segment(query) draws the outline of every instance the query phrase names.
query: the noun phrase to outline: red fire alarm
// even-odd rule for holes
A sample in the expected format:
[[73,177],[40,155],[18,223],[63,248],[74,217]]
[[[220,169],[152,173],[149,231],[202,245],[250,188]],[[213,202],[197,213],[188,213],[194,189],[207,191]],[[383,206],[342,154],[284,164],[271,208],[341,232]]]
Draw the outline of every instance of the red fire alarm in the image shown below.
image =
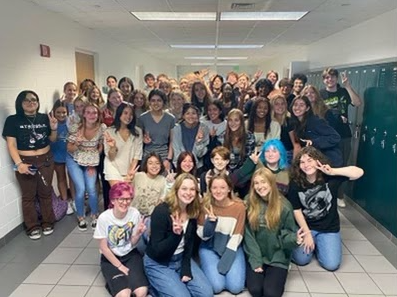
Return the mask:
[[40,55],[43,57],[50,57],[50,47],[46,45],[40,44]]

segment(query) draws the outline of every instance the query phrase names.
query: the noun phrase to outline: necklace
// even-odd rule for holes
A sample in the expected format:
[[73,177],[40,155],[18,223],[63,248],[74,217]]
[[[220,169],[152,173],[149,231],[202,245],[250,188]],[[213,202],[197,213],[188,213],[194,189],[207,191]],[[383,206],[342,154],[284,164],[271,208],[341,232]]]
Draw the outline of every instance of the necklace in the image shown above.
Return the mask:
[[37,134],[35,130],[35,123],[37,114],[36,113],[33,117],[33,121],[32,122],[26,114],[25,117],[28,121],[32,130],[32,132],[29,136],[30,139],[29,140],[30,144],[35,144],[38,139],[39,141],[41,135]]

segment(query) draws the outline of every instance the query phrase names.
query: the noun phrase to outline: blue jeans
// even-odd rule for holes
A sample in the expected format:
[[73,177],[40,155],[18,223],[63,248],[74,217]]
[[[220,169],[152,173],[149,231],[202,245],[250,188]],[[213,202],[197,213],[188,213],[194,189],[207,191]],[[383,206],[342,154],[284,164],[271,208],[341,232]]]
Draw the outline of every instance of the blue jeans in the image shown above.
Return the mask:
[[149,257],[146,254],[143,259],[145,272],[156,297],[173,297],[177,296],[190,297],[213,297],[213,294],[211,286],[203,272],[193,260],[191,260],[191,264],[192,280],[185,283],[181,281],[181,271],[182,253],[172,257],[170,263],[167,265],[160,264]]
[[242,247],[240,246],[236,252],[236,256],[232,265],[229,271],[225,275],[219,274],[217,266],[221,257],[215,252],[211,249],[206,248],[204,245],[201,245],[199,252],[201,268],[207,277],[211,284],[214,292],[216,295],[225,289],[233,294],[239,294],[244,288],[245,282],[246,268],[246,264]]
[[67,153],[66,162],[67,168],[75,187],[75,200],[77,215],[79,217],[85,217],[84,202],[85,192],[88,192],[89,204],[91,211],[91,215],[98,216],[98,197],[97,193],[96,186],[97,175],[95,166],[90,169],[94,171],[88,171],[89,167],[81,166],[75,162],[73,158]]
[[306,265],[311,262],[314,253],[316,253],[317,260],[322,267],[330,271],[334,271],[338,269],[341,263],[342,259],[342,244],[340,232],[332,233],[325,233],[312,230],[311,232],[315,243],[315,250],[308,254],[304,252],[303,246],[299,247],[294,250],[292,255],[292,259],[296,264],[301,266]]

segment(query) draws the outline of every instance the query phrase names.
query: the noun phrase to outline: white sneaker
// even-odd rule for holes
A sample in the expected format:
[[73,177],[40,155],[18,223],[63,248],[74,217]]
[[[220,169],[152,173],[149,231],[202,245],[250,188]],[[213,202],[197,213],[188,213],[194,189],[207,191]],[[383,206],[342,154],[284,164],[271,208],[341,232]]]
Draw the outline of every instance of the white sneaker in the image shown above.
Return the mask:
[[343,208],[347,207],[346,206],[346,204],[344,200],[345,199],[337,198],[337,203],[338,207]]
[[70,201],[68,202],[68,206],[66,214],[69,215],[73,214],[74,212],[74,210],[72,204],[74,202]]
[[36,230],[31,231],[28,235],[30,239],[35,240],[40,239],[41,237],[41,231],[38,229],[34,229]]

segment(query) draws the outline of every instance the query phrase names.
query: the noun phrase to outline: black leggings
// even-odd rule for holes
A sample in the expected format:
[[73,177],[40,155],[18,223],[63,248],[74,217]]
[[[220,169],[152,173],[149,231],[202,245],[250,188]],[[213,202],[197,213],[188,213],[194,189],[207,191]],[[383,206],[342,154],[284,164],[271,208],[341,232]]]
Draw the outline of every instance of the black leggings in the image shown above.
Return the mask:
[[248,290],[252,297],[281,297],[283,294],[288,272],[287,269],[266,265],[264,264],[261,268],[265,271],[262,273],[256,273],[251,267],[248,262],[246,266],[247,268],[246,278],[247,286]]

